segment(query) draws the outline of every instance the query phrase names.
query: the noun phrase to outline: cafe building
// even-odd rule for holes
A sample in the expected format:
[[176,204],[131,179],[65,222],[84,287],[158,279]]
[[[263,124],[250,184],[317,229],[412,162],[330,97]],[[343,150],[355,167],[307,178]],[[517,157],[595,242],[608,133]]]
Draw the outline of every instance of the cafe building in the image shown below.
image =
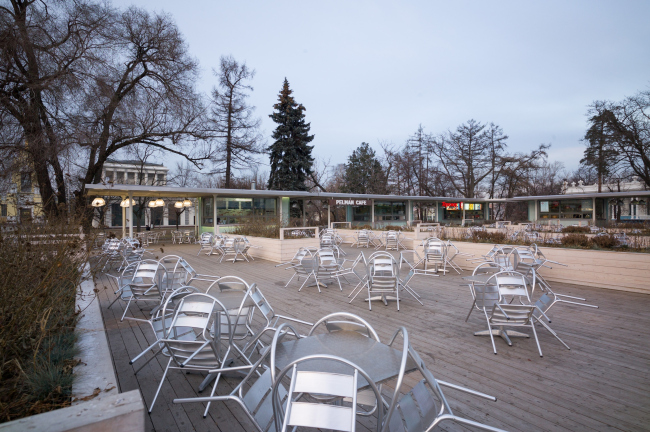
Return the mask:
[[535,196],[517,197],[508,199],[509,202],[527,202],[528,210],[528,220],[544,224],[559,224],[565,226],[578,224],[600,226],[612,221],[619,220],[623,222],[629,222],[650,220],[648,213],[648,204],[650,200],[650,191],[640,191],[575,193],[559,195]]
[[[240,223],[245,219],[253,216],[274,220],[278,218],[288,222],[290,211],[290,206],[298,201],[319,201],[331,207],[344,209],[345,222],[349,222],[353,227],[368,226],[375,228],[389,225],[398,227],[420,222],[464,224],[489,220],[491,213],[491,204],[506,201],[502,199],[470,199],[437,197],[364,194],[347,194],[320,192],[199,188],[190,188],[166,186],[86,184],[89,196],[106,197],[118,197],[127,203],[126,207],[122,207],[125,220],[130,221],[129,212],[133,210],[128,205],[134,197],[146,197],[152,200],[168,197],[181,197],[185,200],[191,200],[197,208],[193,212],[196,216],[196,232],[217,232],[220,228]],[[329,221],[322,221],[323,225]]]

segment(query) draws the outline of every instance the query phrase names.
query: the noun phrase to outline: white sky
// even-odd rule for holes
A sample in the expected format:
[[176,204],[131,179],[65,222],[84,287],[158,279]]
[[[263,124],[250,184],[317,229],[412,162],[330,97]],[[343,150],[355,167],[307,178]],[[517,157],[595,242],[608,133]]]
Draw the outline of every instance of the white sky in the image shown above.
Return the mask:
[[378,150],[381,140],[401,144],[422,124],[426,132],[441,133],[472,118],[484,123],[494,121],[509,135],[509,151],[527,151],[542,143],[552,144],[549,160],[562,160],[569,169],[576,169],[582,156],[587,106],[596,99],[618,100],[650,86],[650,2],[639,0],[597,1],[389,1],[220,1],[118,0],[112,3],[121,7],[133,4],[151,11],[164,11],[172,15],[202,69],[201,90],[209,91],[216,82],[210,71],[218,66],[220,56],[230,54],[257,71],[249,101],[257,107],[257,114],[262,117],[264,134],[268,139],[275,125],[268,117],[286,76],[298,102],[305,105],[307,121],[311,122],[315,155],[340,164],[364,140]]

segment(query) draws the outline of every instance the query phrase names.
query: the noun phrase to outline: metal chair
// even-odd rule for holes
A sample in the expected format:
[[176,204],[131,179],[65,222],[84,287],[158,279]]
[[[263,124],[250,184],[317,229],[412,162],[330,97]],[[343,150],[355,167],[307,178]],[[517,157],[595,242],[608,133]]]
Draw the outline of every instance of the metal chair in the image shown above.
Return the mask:
[[[496,398],[486,394],[457,385],[436,379],[426,367],[425,363],[410,344],[407,330],[402,326],[393,336],[388,345],[392,346],[400,334],[403,340],[401,368],[396,383],[382,426],[382,432],[426,432],[434,430],[438,425],[447,422],[452,422],[494,432],[504,432],[497,428],[458,416],[454,414],[441,388],[442,386],[496,402]],[[407,364],[415,365],[422,378],[410,391],[404,392],[402,388]]]
[[319,249],[316,255],[318,259],[318,267],[315,274],[317,283],[317,285],[323,284],[326,285],[325,282],[329,282],[336,281],[338,284],[342,292],[342,288],[338,274],[341,268],[339,261],[336,256],[333,249],[329,248]]
[[356,244],[357,248],[362,247],[364,247],[368,248],[370,245],[370,235],[369,231],[364,229],[357,232]]
[[385,250],[399,250],[399,233],[396,231],[392,230],[385,233]]
[[198,243],[200,246],[197,256],[199,256],[201,252],[205,250],[207,251],[211,251],[212,249],[212,239],[213,235],[210,233],[202,233],[198,240]]
[[[157,347],[159,348],[148,360],[137,368],[134,372],[135,375],[145,366],[159,354],[164,351],[164,345],[161,341],[164,337],[164,328],[169,327],[173,318],[172,313],[175,306],[180,299],[191,293],[198,293],[199,289],[189,286],[183,286],[169,294],[164,304],[158,306],[152,310],[151,318],[147,322],[150,326],[155,337],[156,341],[128,362],[133,364],[147,353]],[[183,329],[179,327],[177,330],[177,337],[186,340],[195,340],[196,336],[190,327]]]
[[212,254],[217,254],[221,257],[223,257],[224,253],[223,247],[225,239],[224,236],[220,235],[214,235],[211,240],[210,249],[210,251],[206,254],[209,256],[214,255]]
[[243,352],[250,357],[250,352],[256,347],[264,350],[271,342],[262,338],[267,334],[275,332],[280,324],[280,321],[289,321],[295,323],[303,324],[311,327],[315,324],[284,315],[276,314],[274,310],[257,285],[253,284],[248,291],[246,295],[251,299],[255,307],[260,313],[264,322],[242,349]]
[[304,257],[299,263],[292,266],[286,269],[291,269],[296,271],[285,285],[286,288],[295,276],[299,282],[300,278],[305,278],[305,280],[299,289],[300,292],[309,279],[313,276],[320,293],[320,288],[317,279],[316,273],[318,270],[318,257],[313,257],[308,258]]
[[382,300],[385,305],[388,306],[388,300],[396,300],[398,312],[399,310],[399,292],[400,288],[399,267],[394,257],[387,252],[373,254],[368,260],[367,271],[367,279],[366,283],[368,295],[369,310],[371,310],[371,302],[374,300]]
[[[222,373],[231,368],[224,368],[231,349],[231,343],[226,344],[225,351],[222,347],[223,341],[221,335],[222,323],[219,318],[227,315],[226,308],[214,297],[201,293],[192,293],[182,298],[174,309],[171,323],[163,329],[164,339],[161,340],[170,357],[149,410],[151,412],[169,370],[176,369],[187,371],[198,371],[207,372],[212,375],[216,375],[210,397],[214,395]],[[177,335],[185,333],[188,326],[196,335],[196,340],[184,340]],[[226,319],[227,334],[233,334],[230,330],[230,321]],[[206,417],[211,403],[209,401],[203,416]],[[250,369],[251,365],[244,365],[237,369]]]
[[[328,429],[352,432],[356,430],[357,381],[361,375],[366,381],[374,393],[377,401],[381,401],[381,395],[375,383],[360,367],[349,361],[335,356],[325,355],[307,356],[290,363],[278,375],[274,384],[272,393],[274,414],[276,430],[285,432],[289,427],[303,427]],[[332,373],[325,371],[298,370],[300,366],[317,360],[319,367],[329,367],[330,363],[346,365],[351,374]],[[282,408],[280,388],[282,379],[291,372],[291,383],[286,402],[286,410]],[[345,398],[351,398],[351,406],[335,405],[326,402],[333,400],[341,400]],[[377,431],[381,431],[381,424],[383,403],[378,403],[378,411]]]
[[[238,385],[227,395],[206,397],[174,399],[174,403],[234,401],[241,407],[248,418],[253,424],[258,432],[266,432],[275,431],[275,426],[272,403],[273,384],[271,371],[264,362],[268,360],[269,350],[249,369],[248,373]],[[285,406],[288,392],[283,384],[279,383],[277,387],[277,393],[280,400],[281,406]],[[237,371],[241,368],[233,368]]]
[[[531,305],[525,278],[522,274],[515,272],[499,272],[491,276],[485,285],[496,284],[499,291],[499,301],[493,304],[491,309],[488,307],[482,308],[488,325],[488,330],[474,333],[478,336],[490,335],[494,353],[497,354],[496,346],[494,342],[494,336],[500,336],[509,346],[513,345],[509,337],[529,337],[528,334],[507,330],[503,327],[529,327],[532,331],[541,357],[543,356],[533,321],[533,314],[537,311],[549,321],[547,316],[536,305]],[[515,297],[520,300],[520,304],[512,304]],[[529,304],[522,304],[525,300]],[[511,298],[509,303],[507,297]]]
[[[243,340],[254,334],[251,326],[253,311],[253,305],[246,305],[247,294],[242,295],[242,301],[238,308],[228,310],[228,318],[231,329],[231,334],[224,333],[227,329],[223,319],[222,321],[222,337],[232,337],[233,340]],[[252,287],[241,278],[234,276],[225,276],[218,279],[209,286],[205,293],[212,296],[218,297],[218,293],[228,291],[240,291],[246,294]]]
[[317,252],[318,248],[308,247],[300,247],[294,255],[291,260],[275,265],[275,267],[278,267],[286,265],[290,268],[294,265],[299,264],[304,257],[312,258],[315,253]]
[[172,239],[172,243],[175,244],[177,243],[180,244],[183,242],[183,234],[181,231],[177,230],[172,230],[171,233]]
[[[447,251],[447,245],[441,240],[434,237],[426,238],[422,243],[424,256],[423,260],[427,271],[429,264],[433,264],[436,272],[442,271],[444,273],[446,272],[447,258],[446,259]],[[442,270],[439,269],[442,265]]]
[[[473,298],[473,302],[469,312],[465,320],[467,322],[471,314],[475,308],[479,311],[492,308],[499,300],[499,291],[496,283],[492,283],[488,284],[489,280],[483,284],[474,282],[468,284]],[[481,264],[475,268],[472,275],[491,274],[497,273],[501,270],[497,265],[491,262]]]
[[[412,249],[414,250],[404,250],[400,252],[399,266],[401,270],[402,264],[406,264],[410,270],[409,276],[407,277],[407,281],[411,279],[412,277],[417,275],[432,276],[440,276],[437,273],[435,268],[431,270],[425,268],[423,269],[417,267],[424,262],[424,258],[421,257],[417,251],[418,250]],[[407,255],[410,254],[413,256],[412,262],[408,260]]]
[[471,254],[462,252],[449,240],[447,240],[447,251],[446,260],[447,264],[455,270],[459,274],[464,270],[454,261],[456,257],[464,256],[466,259],[475,257]]
[[214,275],[198,274],[188,262],[183,258],[179,258],[177,265],[174,269],[176,272],[178,267],[182,268],[186,273],[186,277],[185,284],[188,285],[192,284],[192,282],[197,281],[213,282],[220,278],[220,276]]
[[[349,282],[346,276],[350,275],[354,275],[360,283],[364,278],[365,274],[359,272],[355,269],[361,262],[364,258],[363,253],[359,253],[359,254],[355,260],[345,259],[336,273],[336,277],[340,280],[341,276],[348,284]],[[349,267],[344,267],[344,262],[348,261],[352,263]]]
[[132,302],[141,302],[154,303],[154,306],[161,304],[164,300],[163,285],[162,283],[166,270],[164,266],[155,260],[144,260],[136,263],[130,281],[125,281],[122,286],[119,298],[127,303],[120,321],[125,319],[139,321],[146,321],[148,320],[125,316]]

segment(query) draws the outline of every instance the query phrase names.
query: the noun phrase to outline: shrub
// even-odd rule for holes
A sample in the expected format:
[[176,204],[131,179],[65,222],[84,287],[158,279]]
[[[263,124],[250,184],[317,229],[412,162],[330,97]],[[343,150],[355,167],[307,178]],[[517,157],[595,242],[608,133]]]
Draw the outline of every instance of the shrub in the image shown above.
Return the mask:
[[613,235],[608,234],[608,235],[599,236],[595,236],[591,239],[591,243],[598,248],[607,249],[611,249],[617,246],[618,242]]
[[0,234],[0,345],[0,422],[11,420],[69,405],[73,375],[75,340],[74,331],[77,315],[75,308],[76,289],[81,279],[81,270],[87,259],[86,249],[78,237],[70,236],[72,223],[63,223],[57,226],[18,226],[13,231]]
[[587,226],[584,227],[580,226],[567,226],[562,229],[563,234],[564,233],[589,233],[591,229]]
[[561,240],[562,246],[584,248],[589,247],[589,240],[587,236],[583,234],[576,234],[572,233],[564,236]]

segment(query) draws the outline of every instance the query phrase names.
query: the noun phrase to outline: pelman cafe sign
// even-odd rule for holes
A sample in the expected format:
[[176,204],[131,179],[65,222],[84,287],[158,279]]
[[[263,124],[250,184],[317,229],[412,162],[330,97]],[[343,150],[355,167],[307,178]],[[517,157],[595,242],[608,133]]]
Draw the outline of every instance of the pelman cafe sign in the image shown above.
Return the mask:
[[371,200],[367,199],[329,199],[328,203],[330,207],[337,206],[371,206]]

